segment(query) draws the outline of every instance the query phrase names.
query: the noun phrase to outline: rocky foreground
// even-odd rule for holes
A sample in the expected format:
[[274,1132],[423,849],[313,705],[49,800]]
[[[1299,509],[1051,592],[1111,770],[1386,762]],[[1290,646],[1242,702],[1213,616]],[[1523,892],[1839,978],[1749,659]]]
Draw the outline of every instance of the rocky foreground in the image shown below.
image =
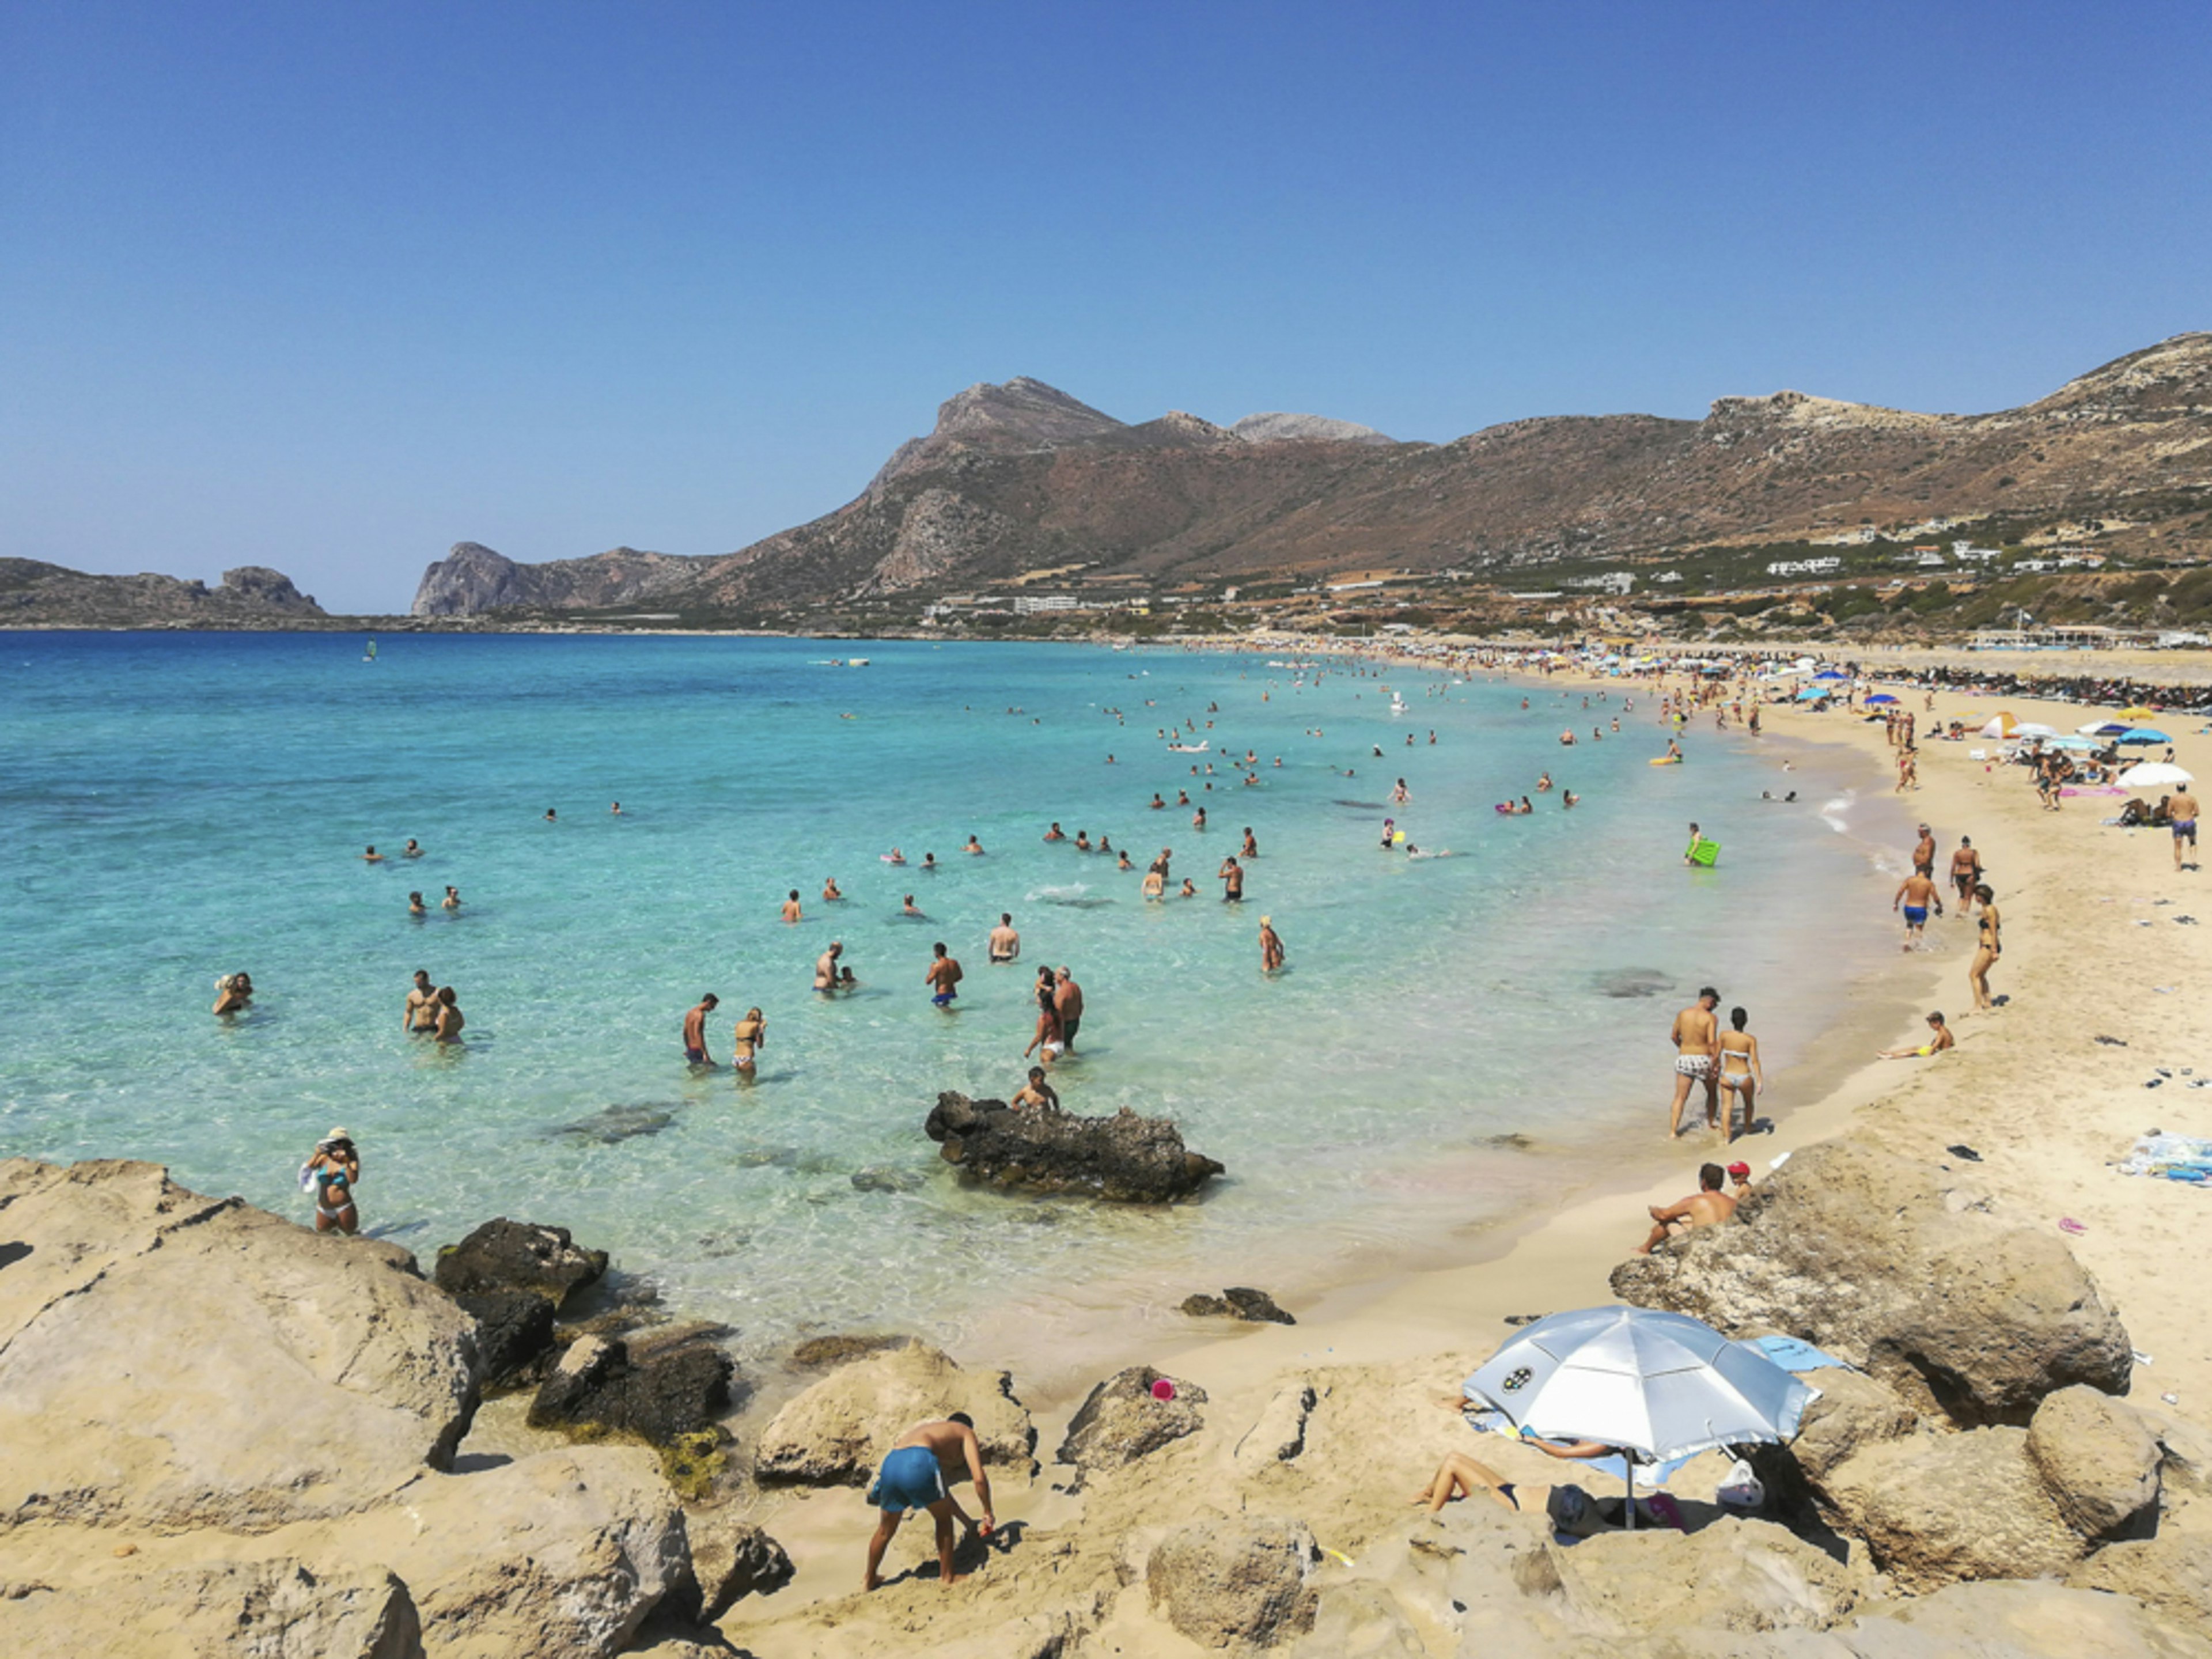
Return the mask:
[[[1488,1653],[1909,1656],[2212,1654],[2212,1439],[2166,1409],[2124,1399],[2134,1365],[2126,1331],[2061,1241],[1982,1214],[1972,1184],[1846,1139],[1806,1149],[1745,1206],[1747,1224],[1691,1237],[1615,1274],[1625,1298],[1692,1311],[1740,1334],[1787,1330],[1853,1364],[1812,1375],[1822,1392],[1796,1446],[1757,1453],[1770,1503],[1757,1518],[1731,1515],[1676,1482],[1690,1529],[1559,1540],[1540,1515],[1470,1501],[1431,1517],[1404,1498],[1453,1448],[1523,1472],[1534,1452],[1470,1434],[1435,1401],[1484,1355],[1472,1351],[1408,1366],[1311,1366],[1231,1395],[1137,1366],[1100,1382],[1056,1435],[1043,1433],[1006,1373],[973,1370],[902,1337],[840,1337],[803,1345],[783,1396],[754,1411],[710,1328],[678,1325],[605,1291],[606,1261],[553,1227],[495,1221],[438,1257],[433,1279],[394,1245],[315,1234],[240,1202],[193,1194],[143,1163],[0,1164],[0,1654],[435,1656],[886,1653],[1054,1657],[1276,1650],[1300,1659]],[[867,1516],[856,1490],[907,1425],[958,1408],[973,1413],[998,1487],[999,1533],[963,1544],[963,1586],[936,1583],[922,1525],[902,1535],[885,1589],[853,1595]],[[489,1389],[526,1395],[537,1434],[513,1451],[473,1451],[472,1423]],[[812,1583],[744,1515],[836,1540],[837,1570]]]

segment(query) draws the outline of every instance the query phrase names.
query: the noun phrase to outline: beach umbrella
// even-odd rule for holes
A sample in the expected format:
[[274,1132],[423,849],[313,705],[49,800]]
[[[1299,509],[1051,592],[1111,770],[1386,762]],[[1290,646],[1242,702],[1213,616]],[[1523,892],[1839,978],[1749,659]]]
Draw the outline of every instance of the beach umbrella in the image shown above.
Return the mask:
[[1822,671],[1814,677],[1818,679],[1826,681],[1839,681],[1850,679],[1850,676],[1840,671],[1831,669]]
[[1802,701],[1831,698],[1834,694],[1832,689],[1826,686],[1815,685],[1804,688],[1796,693],[1794,700]]
[[2055,738],[2059,735],[2055,729],[2046,725],[2036,723],[2021,723],[2014,726],[2009,735],[2017,738]]
[[2172,740],[2166,733],[2153,728],[2139,727],[2125,731],[2118,737],[2117,742],[2123,744],[2169,744]]
[[2154,711],[2143,707],[2135,707],[2120,710],[2118,718],[2130,721],[2147,720],[2154,717]]
[[2077,732],[2085,736],[2101,737],[2111,737],[2117,736],[2130,729],[2126,722],[2115,720],[2102,720],[2087,724],[2077,728]]
[[2048,741],[2045,746],[2051,749],[2076,752],[2094,750],[2097,746],[2090,738],[2071,734],[2061,736]]
[[2171,787],[2194,784],[2193,775],[2179,766],[2166,763],[2142,763],[2120,774],[2117,781],[2121,786],[2130,788]]
[[1863,699],[1863,702],[1868,705],[1886,704],[1897,702],[1899,699],[1891,694],[1884,693],[1877,693]]
[[2009,713],[2001,712],[1988,721],[1980,730],[1979,735],[1990,738],[2005,738],[2013,735],[2019,724]]
[[[1516,1426],[1548,1439],[1596,1441],[1657,1462],[1725,1445],[1790,1440],[1817,1392],[1753,1348],[1733,1343],[1710,1326],[1682,1314],[1614,1305],[1555,1314],[1529,1325],[1509,1340],[1462,1384],[1465,1396],[1498,1410]],[[1628,1468],[1629,1523],[1634,1525],[1633,1464]]]

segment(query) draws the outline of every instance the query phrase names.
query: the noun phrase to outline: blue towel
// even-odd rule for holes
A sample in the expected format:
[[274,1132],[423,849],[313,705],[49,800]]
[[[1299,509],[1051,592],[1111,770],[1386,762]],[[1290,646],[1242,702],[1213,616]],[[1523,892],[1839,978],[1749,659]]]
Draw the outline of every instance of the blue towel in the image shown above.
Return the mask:
[[1796,1373],[1824,1368],[1856,1369],[1845,1361],[1828,1354],[1803,1340],[1787,1335],[1772,1335],[1752,1340],[1741,1345],[1754,1350],[1785,1370]]

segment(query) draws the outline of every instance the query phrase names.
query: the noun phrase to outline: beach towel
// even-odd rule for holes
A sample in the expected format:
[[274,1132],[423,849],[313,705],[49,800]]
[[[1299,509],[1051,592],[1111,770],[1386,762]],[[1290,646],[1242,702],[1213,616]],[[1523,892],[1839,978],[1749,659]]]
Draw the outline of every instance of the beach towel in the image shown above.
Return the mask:
[[2148,1176],[2201,1185],[2212,1184],[2212,1139],[2174,1134],[2154,1134],[2138,1138],[2127,1158],[2117,1166],[2128,1175]]
[[1778,1334],[1749,1340],[1738,1345],[1757,1352],[1787,1371],[1797,1373],[1824,1368],[1856,1369],[1846,1362],[1825,1352],[1803,1340],[1784,1334]]

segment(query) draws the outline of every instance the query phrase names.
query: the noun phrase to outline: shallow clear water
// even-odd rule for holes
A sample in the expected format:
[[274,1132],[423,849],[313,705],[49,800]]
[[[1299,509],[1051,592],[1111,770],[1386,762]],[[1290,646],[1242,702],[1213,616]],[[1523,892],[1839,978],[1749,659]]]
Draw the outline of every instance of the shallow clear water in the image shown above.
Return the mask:
[[[1504,1135],[1590,1152],[1648,1139],[1667,1099],[1668,1020],[1701,981],[1750,1005],[1772,1070],[1810,1040],[1849,975],[1891,942],[1886,908],[1838,927],[1838,894],[1875,887],[1860,808],[1811,766],[1787,776],[1753,743],[1693,734],[1689,766],[1659,769],[1652,694],[1626,686],[1609,705],[1411,672],[1304,685],[1259,659],[1079,648],[679,638],[396,636],[367,665],[357,638],[323,635],[0,635],[0,805],[9,824],[0,1155],[157,1159],[189,1185],[307,1217],[293,1174],[319,1134],[343,1122],[363,1147],[363,1224],[423,1251],[495,1213],[557,1222],[763,1347],[804,1328],[957,1321],[987,1303],[1048,1302],[1072,1281],[1133,1277],[1267,1284],[1355,1250],[1394,1249],[1510,1207],[1529,1172]],[[920,1129],[939,1088],[1005,1096],[1020,1083],[1034,963],[1072,963],[1089,1000],[1079,1059],[1054,1077],[1072,1110],[1166,1112],[1231,1172],[1203,1204],[1160,1215],[963,1191]],[[678,1040],[684,1011],[714,990],[714,1053],[726,1062],[732,1019],[756,1002],[770,1021],[757,1084],[687,1068]],[[416,966],[459,988],[468,1042],[442,1051],[402,1033],[401,1002]],[[1547,769],[1588,799],[1509,819],[1491,810]],[[939,938],[969,969],[957,1014],[931,1007],[921,975]],[[835,935],[865,988],[830,1002],[810,994],[810,963]],[[1146,905],[1139,872],[1164,843],[1201,898]],[[1249,823],[1261,845],[1242,908],[1221,902],[1214,872]],[[1039,838],[1053,818],[1129,847],[1139,872]],[[243,967],[259,988],[250,1017],[210,1018],[215,975]],[[988,967],[984,934],[1012,910],[1031,967]],[[1718,871],[1686,871],[1678,858],[1692,816],[1725,845]],[[1453,858],[1413,860],[1377,848],[1385,814]],[[1188,769],[1251,746],[1262,758],[1255,788],[1222,763],[1208,795]],[[1291,970],[1263,980],[1254,933],[1264,912],[1286,939]],[[405,895],[453,883],[463,912],[410,920]],[[1145,803],[1182,787],[1211,809],[1208,831]],[[1169,754],[1154,730],[1188,715],[1211,750]],[[369,867],[362,845],[394,854],[412,836],[428,855]],[[934,875],[878,861],[892,845],[945,866]],[[1620,737],[1588,738],[1632,696]],[[805,920],[778,920],[795,885]],[[872,666],[820,665],[854,648]],[[1382,805],[1402,775],[1413,805]]]

